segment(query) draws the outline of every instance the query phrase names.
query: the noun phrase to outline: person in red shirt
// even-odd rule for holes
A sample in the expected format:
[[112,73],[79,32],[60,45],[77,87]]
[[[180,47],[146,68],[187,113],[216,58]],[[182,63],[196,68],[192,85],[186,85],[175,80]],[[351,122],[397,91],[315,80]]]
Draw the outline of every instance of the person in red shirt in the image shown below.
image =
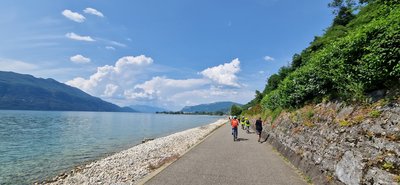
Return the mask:
[[238,136],[238,130],[237,130],[239,122],[238,121],[236,117],[235,115],[231,121],[232,130],[233,140],[236,141]]

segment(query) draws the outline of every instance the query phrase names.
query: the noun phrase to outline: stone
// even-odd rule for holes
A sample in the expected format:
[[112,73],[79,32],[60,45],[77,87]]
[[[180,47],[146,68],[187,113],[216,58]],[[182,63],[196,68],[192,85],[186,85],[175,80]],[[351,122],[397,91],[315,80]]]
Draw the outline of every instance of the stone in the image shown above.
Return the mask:
[[364,183],[368,185],[376,184],[383,185],[395,185],[399,183],[395,181],[396,176],[390,173],[375,167],[373,168],[369,170],[368,171],[365,177]]
[[337,164],[336,166],[335,173],[339,180],[348,185],[359,185],[362,179],[362,175],[363,169],[365,165],[362,161],[362,156],[360,153],[353,151],[348,151],[346,152],[345,152],[341,159]]
[[346,107],[344,107],[338,114],[336,118],[339,120],[342,120],[346,118],[353,112],[354,108],[355,107],[348,106]]

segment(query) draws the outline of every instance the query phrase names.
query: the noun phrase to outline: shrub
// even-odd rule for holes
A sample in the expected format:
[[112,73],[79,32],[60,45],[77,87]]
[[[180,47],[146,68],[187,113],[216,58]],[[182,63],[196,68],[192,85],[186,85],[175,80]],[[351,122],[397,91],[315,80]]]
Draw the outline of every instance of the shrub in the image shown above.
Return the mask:
[[346,120],[340,120],[339,123],[339,125],[343,127],[347,127],[352,125],[352,123]]
[[378,118],[381,114],[381,112],[377,110],[372,110],[369,115],[374,118]]
[[359,14],[345,26],[343,25],[334,25],[328,29],[324,36],[316,38],[307,49],[306,49],[298,56],[294,57],[294,61],[293,68],[284,67],[278,75],[272,76],[269,80],[269,84],[263,92],[264,96],[261,101],[261,105],[265,109],[275,110],[279,107],[284,108],[298,107],[314,100],[320,101],[326,97],[359,102],[365,100],[365,94],[373,90],[388,88],[399,85],[400,71],[400,31],[400,6],[398,1],[386,1],[378,0],[372,2],[361,10]]

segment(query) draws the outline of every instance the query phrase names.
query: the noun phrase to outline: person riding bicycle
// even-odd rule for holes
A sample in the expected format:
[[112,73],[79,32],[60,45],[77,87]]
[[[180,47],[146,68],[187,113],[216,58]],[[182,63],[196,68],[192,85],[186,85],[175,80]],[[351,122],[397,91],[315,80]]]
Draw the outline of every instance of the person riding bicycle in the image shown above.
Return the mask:
[[231,121],[232,131],[233,138],[235,142],[236,141],[238,136],[238,132],[237,127],[238,129],[238,124],[239,124],[237,119],[235,115]]

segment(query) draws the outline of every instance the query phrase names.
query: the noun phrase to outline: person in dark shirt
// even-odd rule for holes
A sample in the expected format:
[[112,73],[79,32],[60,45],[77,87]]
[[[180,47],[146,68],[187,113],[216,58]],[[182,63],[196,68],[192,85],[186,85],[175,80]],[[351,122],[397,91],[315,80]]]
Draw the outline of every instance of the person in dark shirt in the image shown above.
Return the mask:
[[258,141],[259,142],[260,142],[262,129],[262,121],[260,116],[256,121],[256,123],[255,123],[257,135],[259,136]]

